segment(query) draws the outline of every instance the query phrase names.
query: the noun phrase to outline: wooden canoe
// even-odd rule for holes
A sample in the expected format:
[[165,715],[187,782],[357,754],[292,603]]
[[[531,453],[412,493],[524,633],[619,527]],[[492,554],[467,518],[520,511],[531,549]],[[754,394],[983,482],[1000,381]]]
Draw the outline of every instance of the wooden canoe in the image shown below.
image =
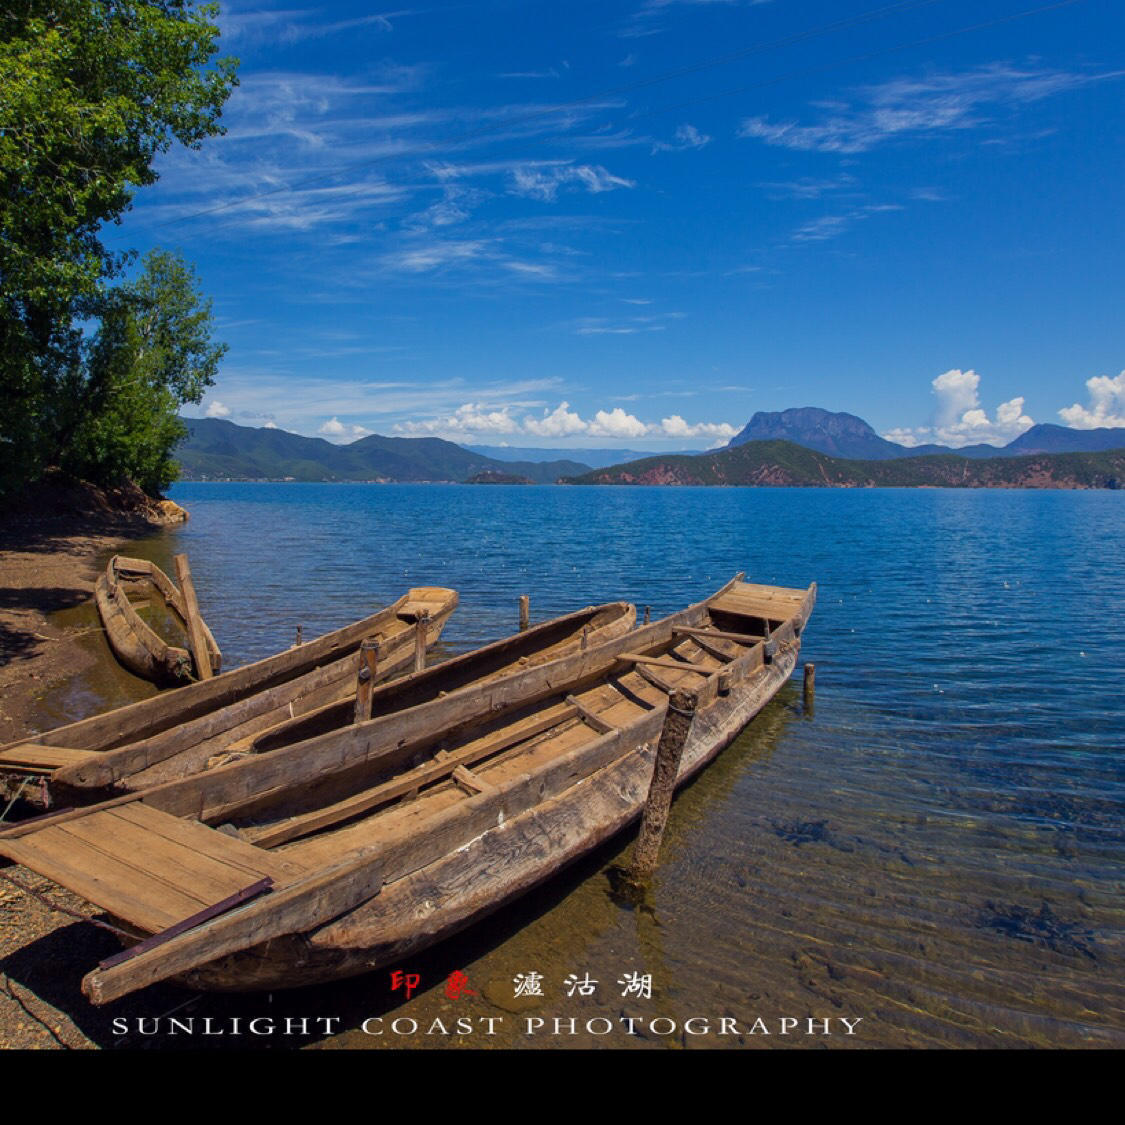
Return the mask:
[[375,678],[378,682],[408,669],[414,660],[419,622],[425,619],[425,645],[433,646],[458,602],[456,591],[439,587],[417,587],[378,612],[308,642],[208,679],[0,747],[0,775],[9,794],[19,793],[33,805],[50,809],[62,793],[67,803],[86,804],[105,796],[105,786],[128,786],[129,775],[198,746],[215,753],[229,742],[329,703],[354,688],[356,654],[365,638],[381,641],[381,657]]
[[364,972],[401,959],[455,932],[537,884],[635,820],[642,810],[671,690],[692,689],[699,702],[677,778],[682,783],[729,743],[785,682],[794,668],[802,630],[815,602],[815,585],[805,590],[748,584],[738,577],[705,601],[623,636],[394,714],[378,717],[204,774],[0,833],[0,852],[67,886],[122,921],[143,940],[87,974],[82,987],[93,1003],[102,1004],[161,980],[178,978],[196,988],[241,991],[295,987]]
[[[84,804],[112,792],[132,792],[228,764],[246,755],[267,753],[351,725],[356,718],[357,662],[354,651],[293,681],[151,736],[59,768],[51,780],[62,804]],[[366,704],[369,714],[389,715],[486,682],[490,679],[551,661],[568,651],[626,634],[635,624],[635,607],[620,602],[584,609],[544,623],[487,646],[375,688]],[[380,644],[375,663],[375,680],[380,682],[415,659],[414,628],[375,633]]]
[[110,647],[121,664],[136,675],[163,686],[185,684],[217,674],[221,669],[221,653],[213,635],[205,623],[199,618],[209,666],[205,673],[195,666],[192,653],[186,648],[169,644],[143,620],[128,597],[126,588],[142,587],[147,596],[158,595],[187,632],[191,618],[185,595],[158,566],[147,560],[115,555],[108,562],[105,574],[98,577],[95,586],[95,601]]

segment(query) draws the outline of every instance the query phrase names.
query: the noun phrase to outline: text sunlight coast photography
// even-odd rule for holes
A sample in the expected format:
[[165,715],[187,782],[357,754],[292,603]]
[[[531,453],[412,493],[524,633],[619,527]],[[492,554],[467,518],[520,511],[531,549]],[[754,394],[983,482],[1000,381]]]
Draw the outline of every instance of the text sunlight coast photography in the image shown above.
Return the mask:
[[449,3],[382,11],[352,0],[302,7],[271,0],[11,0],[0,29],[0,1046],[21,1051],[624,1051],[1105,1049],[1124,1047],[1122,699],[1125,582],[1125,239],[1120,222],[1125,11],[1101,0],[640,0]]

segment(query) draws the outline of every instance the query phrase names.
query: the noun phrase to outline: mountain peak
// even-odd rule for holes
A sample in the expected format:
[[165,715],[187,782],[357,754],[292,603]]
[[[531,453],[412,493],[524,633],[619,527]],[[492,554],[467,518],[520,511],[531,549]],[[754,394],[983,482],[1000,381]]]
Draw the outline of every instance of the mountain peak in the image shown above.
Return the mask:
[[767,440],[786,440],[834,456],[857,459],[884,459],[903,455],[902,448],[878,435],[867,422],[857,416],[844,412],[833,412],[816,407],[803,407],[774,412],[756,412],[743,430],[728,443],[730,449],[750,441]]

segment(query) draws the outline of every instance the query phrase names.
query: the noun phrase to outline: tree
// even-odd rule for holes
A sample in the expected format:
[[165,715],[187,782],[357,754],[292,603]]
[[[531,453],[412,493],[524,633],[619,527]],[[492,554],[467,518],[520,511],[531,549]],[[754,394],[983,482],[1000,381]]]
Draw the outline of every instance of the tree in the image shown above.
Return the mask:
[[[105,222],[118,222],[131,205],[135,188],[155,182],[154,159],[177,142],[196,149],[206,137],[221,133],[220,110],[236,82],[234,58],[213,59],[217,46],[216,5],[198,5],[192,0],[8,0],[0,19],[0,403],[0,495],[60,459],[90,403],[81,396],[101,386],[107,376],[85,365],[103,355],[109,336],[123,331],[122,312],[137,296],[113,288],[134,256],[109,252],[98,235]],[[90,344],[89,326],[102,321],[100,350]]]
[[157,250],[148,253],[139,279],[114,291],[113,303],[103,311],[100,328],[87,344],[78,384],[70,389],[67,400],[82,407],[66,421],[67,433],[59,460],[60,466],[74,475],[107,485],[126,475],[147,492],[160,493],[175,479],[177,467],[170,454],[187,432],[177,413],[181,405],[200,402],[227,348],[211,341],[211,302],[200,295],[193,271],[175,254]]

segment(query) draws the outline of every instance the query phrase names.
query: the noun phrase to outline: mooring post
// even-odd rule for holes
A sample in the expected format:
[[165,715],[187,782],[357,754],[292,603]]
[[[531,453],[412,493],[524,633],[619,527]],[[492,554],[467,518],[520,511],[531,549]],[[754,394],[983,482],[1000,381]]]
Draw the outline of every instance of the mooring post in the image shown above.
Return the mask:
[[519,630],[524,631],[529,628],[530,620],[529,595],[521,595],[519,598]]
[[671,693],[656,755],[655,764],[629,877],[636,885],[645,882],[656,868],[663,835],[667,822],[683,751],[697,707],[697,697],[693,692],[677,689]]
[[651,605],[647,605],[644,607],[643,624],[646,625],[650,624],[651,618]]
[[362,640],[358,655],[357,668],[357,680],[354,719],[357,723],[371,718],[373,689],[376,675],[380,644],[377,640]]
[[296,628],[296,638],[294,647],[302,646],[303,640],[302,625],[298,624]]
[[804,676],[803,680],[804,702],[805,708],[810,710],[813,707],[815,695],[815,664],[807,662],[804,665]]
[[187,620],[189,643],[195,667],[195,672],[198,680],[206,680],[212,678],[213,672],[210,653],[207,644],[187,554],[176,554],[174,558],[175,570],[180,583]]
[[426,646],[429,622],[429,612],[424,610],[419,614],[416,622],[414,672],[422,671],[425,667],[426,659]]

